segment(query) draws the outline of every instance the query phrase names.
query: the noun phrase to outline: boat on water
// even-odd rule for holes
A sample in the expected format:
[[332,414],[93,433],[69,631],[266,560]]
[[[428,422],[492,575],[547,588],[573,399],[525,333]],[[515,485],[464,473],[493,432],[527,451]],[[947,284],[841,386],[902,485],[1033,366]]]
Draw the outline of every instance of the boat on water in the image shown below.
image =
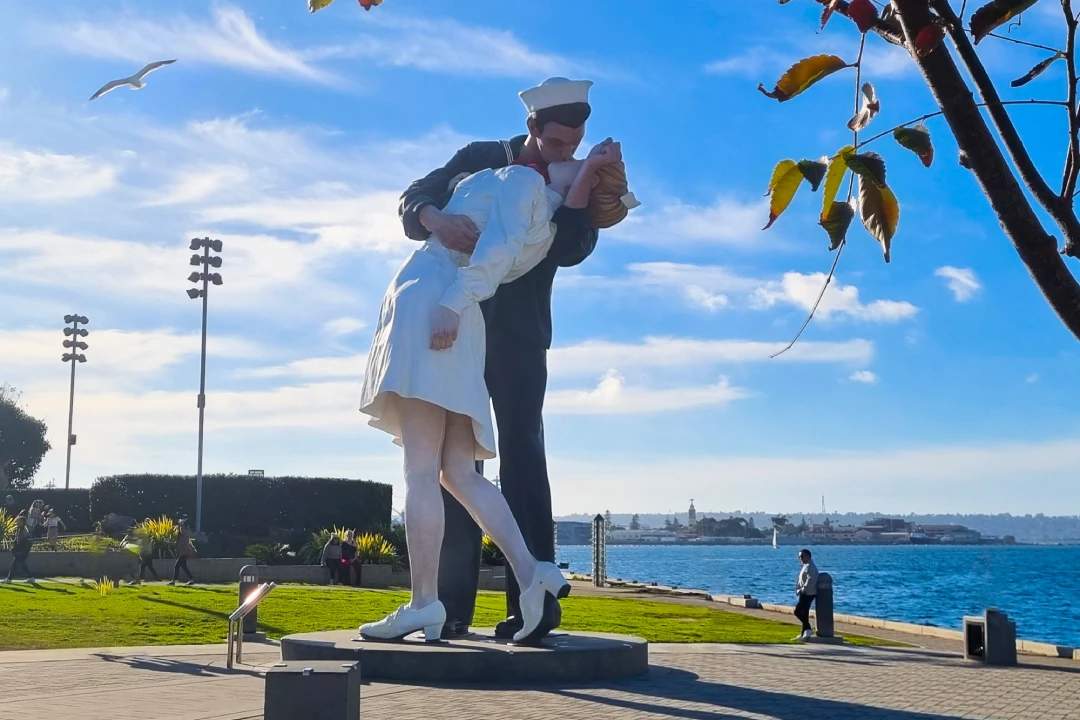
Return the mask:
[[772,542],[772,548],[778,548],[779,544],[778,536],[779,537],[777,528],[774,528]]

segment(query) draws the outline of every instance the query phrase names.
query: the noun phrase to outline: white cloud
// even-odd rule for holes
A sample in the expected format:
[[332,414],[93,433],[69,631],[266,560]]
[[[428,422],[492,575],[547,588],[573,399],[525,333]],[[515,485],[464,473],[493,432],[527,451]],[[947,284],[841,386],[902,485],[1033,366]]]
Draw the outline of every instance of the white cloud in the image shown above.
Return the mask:
[[871,371],[867,370],[861,370],[853,373],[849,378],[850,381],[866,384],[876,384],[879,379],[877,375]]
[[115,187],[118,172],[115,166],[96,158],[33,151],[0,146],[0,202],[8,203],[54,201],[95,196]]
[[[86,365],[80,365],[80,374],[92,376],[94,386],[98,388],[120,384],[129,385],[139,375],[143,380],[200,352],[201,337],[199,333],[181,333],[167,329],[144,331],[126,331],[109,328],[97,329],[92,316],[88,327],[89,335],[83,340],[90,346],[84,353],[88,359]],[[0,330],[0,344],[4,349],[4,371],[20,378],[21,385],[33,385],[67,373],[60,361],[64,336],[58,330]],[[210,357],[249,359],[260,356],[260,346],[253,341],[229,335],[213,335],[208,338],[207,352]]]
[[533,79],[576,72],[595,75],[598,69],[561,56],[532,49],[508,30],[466,25],[448,18],[430,19],[385,14],[365,18],[365,30],[360,31],[359,41],[320,51],[322,55],[359,58],[383,66],[408,67],[432,73],[459,75],[479,75]]
[[[770,88],[779,76],[807,54],[831,53],[846,57],[850,54],[851,47],[846,38],[827,34],[800,36],[794,44],[788,40],[782,40],[783,49],[776,47],[752,46],[737,54],[711,61],[704,66],[704,71],[709,74],[727,76],[737,76],[761,82]],[[902,48],[884,42],[867,43],[863,58],[865,75],[877,81],[883,79],[898,79],[915,74],[916,66],[909,54]],[[793,44],[802,50],[798,55],[789,53],[786,49]]]
[[[547,361],[552,374],[565,376],[596,375],[614,367],[624,371],[647,368],[652,369],[699,367],[703,366],[767,361],[769,357],[785,347],[787,342],[764,342],[744,340],[710,340],[689,338],[649,337],[637,343],[621,343],[598,340],[591,340],[575,345],[552,348]],[[778,362],[857,363],[864,364],[873,357],[873,344],[867,340],[857,339],[844,342],[799,342],[787,352],[775,359]]]
[[176,15],[164,22],[151,21],[130,15],[117,15],[100,22],[81,22],[75,25],[50,27],[47,31],[59,45],[69,52],[103,58],[121,59],[133,62],[132,73],[150,59],[179,58],[181,62],[158,72],[152,80],[157,83],[167,82],[159,75],[181,71],[182,64],[210,64],[279,77],[288,77],[326,84],[337,84],[340,78],[308,61],[304,53],[273,42],[260,34],[253,21],[242,9],[229,5],[221,5],[212,9],[212,22],[196,20],[184,15]]
[[632,213],[627,219],[605,233],[626,241],[672,249],[686,244],[747,245],[760,240],[761,230],[768,216],[767,202],[762,201],[744,202],[728,197],[721,197],[709,206],[692,205],[676,200],[669,201],[654,211]]
[[1032,373],[1025,378],[1025,382],[1028,384],[1033,384],[1039,381],[1040,377],[1038,373]]
[[313,379],[342,379],[347,378],[358,380],[363,379],[366,362],[366,354],[341,357],[315,357],[296,360],[283,365],[277,365],[240,371],[240,376],[265,378],[278,377]]
[[948,288],[953,294],[956,301],[962,303],[973,299],[981,290],[982,286],[973,270],[969,268],[959,268],[951,266],[944,266],[935,270],[935,276],[945,279]]
[[367,326],[366,322],[360,319],[352,317],[340,317],[325,322],[322,327],[324,333],[333,337],[340,337],[352,334],[363,329]]
[[[907,301],[877,300],[864,305],[859,299],[859,290],[854,286],[841,284],[834,279],[826,291],[815,316],[823,320],[827,320],[838,314],[869,322],[896,322],[913,317],[919,309]],[[779,303],[789,304],[808,311],[814,306],[827,276],[823,273],[804,274],[788,271],[781,281],[771,281],[753,293],[753,303],[760,308],[770,308]]]
[[178,172],[169,187],[149,199],[144,204],[151,207],[189,204],[204,200],[219,193],[224,190],[242,185],[248,181],[249,175],[245,168],[233,165],[219,165],[184,169]]
[[[1075,472],[1080,463],[1080,439],[1068,438],[1045,442],[1021,443],[995,438],[983,444],[924,445],[884,450],[811,450],[786,454],[720,456],[628,453],[626,447],[599,459],[582,459],[548,451],[555,513],[594,512],[611,506],[611,497],[618,496],[620,508],[671,508],[671,497],[681,506],[692,496],[698,507],[768,508],[772,511],[812,513],[824,492],[838,511],[859,511],[887,507],[890,512],[1035,513],[1051,508],[1063,514],[1080,512],[1080,498],[1075,491]],[[1018,481],[1024,482],[1024,493],[1015,494]]]
[[642,414],[674,411],[706,406],[722,405],[734,400],[748,397],[750,393],[740,388],[732,387],[724,377],[714,385],[706,387],[682,387],[666,389],[628,386],[622,376],[614,370],[608,370],[595,388],[590,390],[564,390],[550,391],[545,398],[545,412],[552,415],[581,414]]

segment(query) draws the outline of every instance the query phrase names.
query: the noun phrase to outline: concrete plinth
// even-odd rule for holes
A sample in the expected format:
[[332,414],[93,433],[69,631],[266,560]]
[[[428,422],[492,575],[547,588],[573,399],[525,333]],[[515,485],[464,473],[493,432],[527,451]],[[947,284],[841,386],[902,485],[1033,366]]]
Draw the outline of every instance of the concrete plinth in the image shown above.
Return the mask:
[[420,635],[412,636],[401,642],[358,641],[356,630],[298,634],[282,637],[281,654],[284,661],[308,660],[359,661],[364,679],[383,680],[406,684],[438,683],[513,684],[578,683],[639,675],[648,672],[648,643],[640,637],[591,633],[554,633],[545,639],[540,647],[522,647],[494,637],[493,629],[475,629],[472,636],[448,642],[425,643]]

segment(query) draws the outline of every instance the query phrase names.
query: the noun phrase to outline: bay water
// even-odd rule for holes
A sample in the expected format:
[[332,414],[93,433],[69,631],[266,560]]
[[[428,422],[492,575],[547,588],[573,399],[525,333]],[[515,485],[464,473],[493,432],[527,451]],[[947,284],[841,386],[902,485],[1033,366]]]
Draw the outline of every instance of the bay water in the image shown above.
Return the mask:
[[[833,576],[836,612],[935,626],[960,630],[964,615],[980,615],[989,606],[1004,611],[1016,622],[1018,638],[1080,647],[1080,601],[1080,546],[812,546],[813,557],[819,569]],[[794,586],[799,566],[797,546],[613,546],[607,546],[607,577],[706,590],[714,594],[750,594],[763,602],[794,605]],[[558,546],[557,556],[575,572],[591,574],[591,546]]]

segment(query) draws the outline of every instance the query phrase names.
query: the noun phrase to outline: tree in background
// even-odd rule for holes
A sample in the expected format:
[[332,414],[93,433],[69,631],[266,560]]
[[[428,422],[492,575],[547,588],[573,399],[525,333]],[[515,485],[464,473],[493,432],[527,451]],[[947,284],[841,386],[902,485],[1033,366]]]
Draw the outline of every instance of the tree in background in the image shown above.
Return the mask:
[[779,515],[771,518],[772,525],[780,534],[784,534],[786,529],[789,525],[789,519],[784,515]]
[[0,386],[0,491],[12,487],[19,489],[29,488],[44,456],[52,447],[46,438],[47,428],[46,423],[29,415],[19,404],[21,394],[9,385],[4,384]]
[[629,530],[640,530],[641,528],[640,522],[638,514],[633,514],[629,524]]

